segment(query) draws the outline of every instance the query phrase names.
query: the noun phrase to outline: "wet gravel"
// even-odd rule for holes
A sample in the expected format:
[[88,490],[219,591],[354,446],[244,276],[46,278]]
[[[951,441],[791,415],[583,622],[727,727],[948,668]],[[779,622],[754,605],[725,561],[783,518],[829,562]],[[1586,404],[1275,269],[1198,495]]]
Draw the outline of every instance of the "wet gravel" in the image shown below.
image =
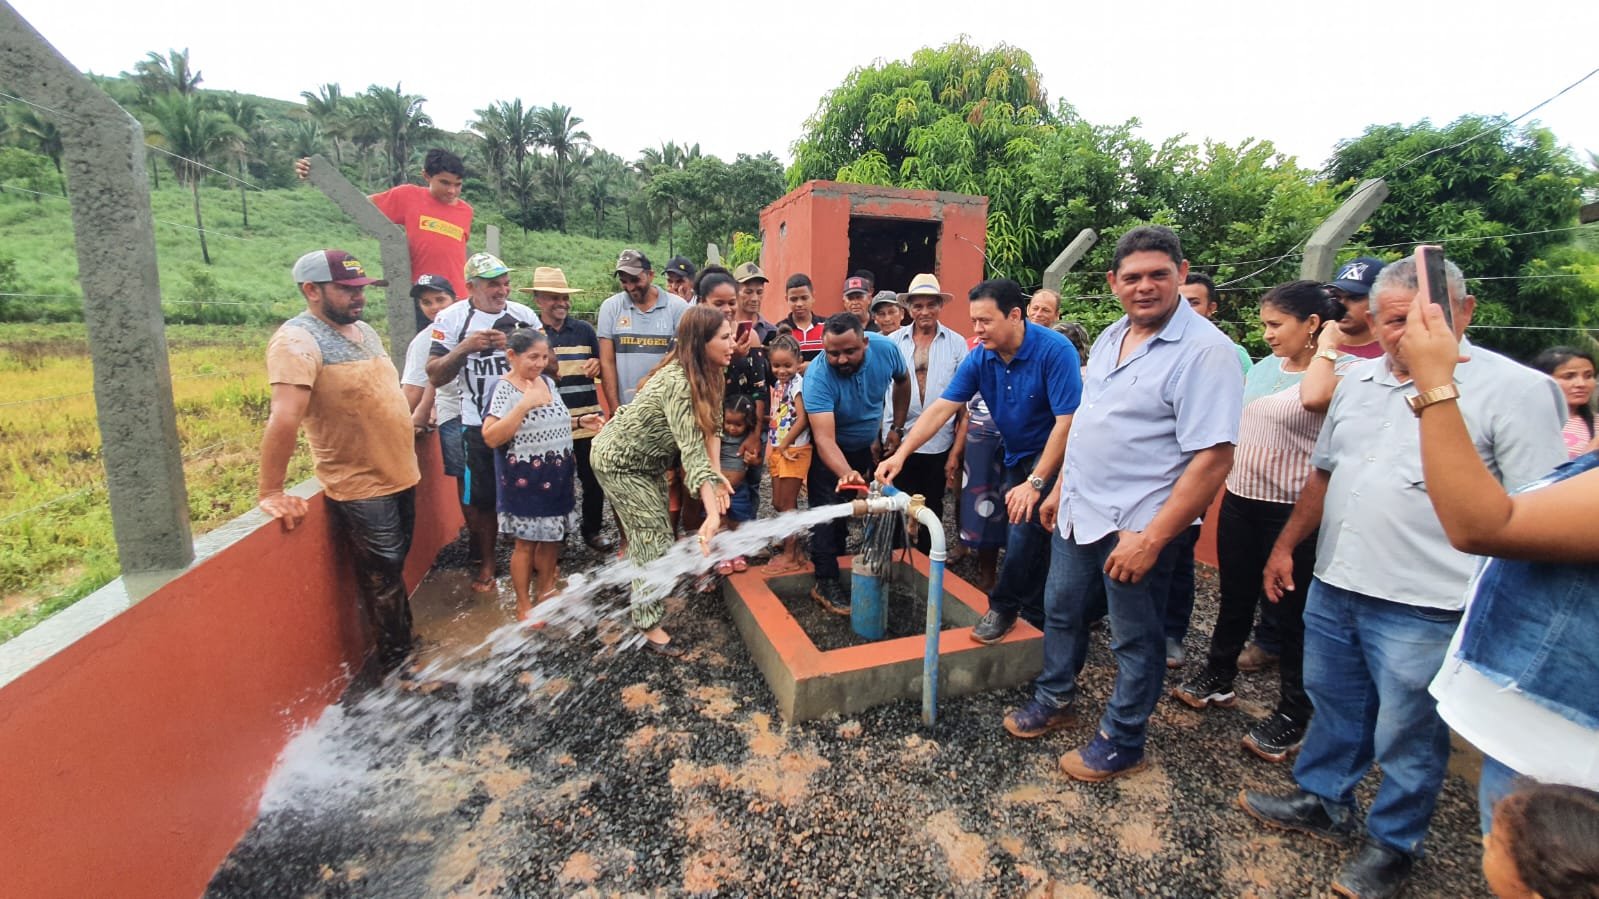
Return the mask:
[[[1248,756],[1237,741],[1275,698],[1275,671],[1241,677],[1239,707],[1200,713],[1165,698],[1150,723],[1151,767],[1128,778],[1096,786],[1071,783],[1055,770],[1058,756],[1091,738],[1115,669],[1102,632],[1096,634],[1083,680],[1085,717],[1072,727],[1031,742],[1012,739],[999,726],[1004,713],[1027,698],[1021,689],[943,701],[937,727],[924,729],[914,699],[855,716],[786,726],[720,602],[708,596],[675,603],[666,625],[692,649],[684,662],[615,647],[615,630],[555,636],[470,699],[472,714],[446,735],[418,733],[384,749],[360,795],[278,809],[264,814],[218,871],[207,893],[213,897],[300,896],[367,897],[701,894],[737,896],[1323,896],[1348,848],[1266,830],[1235,808],[1240,788],[1287,789],[1289,771]],[[1451,775],[1433,823],[1428,852],[1407,895],[1421,897],[1483,896],[1473,790]],[[1199,660],[1215,613],[1215,573],[1203,567],[1188,653]],[[602,560],[574,542],[565,564],[574,571]],[[441,555],[441,565],[465,561],[459,545]],[[956,575],[975,576],[973,560],[951,563]],[[447,688],[428,700],[460,702]],[[1376,774],[1361,789],[1368,805]]]

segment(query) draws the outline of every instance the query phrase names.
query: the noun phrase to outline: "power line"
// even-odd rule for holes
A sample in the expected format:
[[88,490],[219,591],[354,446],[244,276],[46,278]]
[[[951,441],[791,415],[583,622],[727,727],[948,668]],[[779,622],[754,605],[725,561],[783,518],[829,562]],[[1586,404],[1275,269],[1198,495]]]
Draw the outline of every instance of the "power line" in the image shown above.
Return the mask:
[[[1429,156],[1465,145],[1484,136],[1504,129],[1525,118],[1599,73],[1599,68],[1596,68],[1521,114],[1490,128],[1485,129],[1463,140],[1447,146],[1426,151],[1403,162],[1380,177],[1384,178],[1391,177]],[[1298,252],[1315,232],[1314,229],[1299,241],[1285,254],[1269,261],[1266,265],[1249,274],[1223,282],[1218,287],[1230,286],[1257,276],[1284,260],[1302,254]],[[1368,179],[1346,199],[1346,204],[1376,183],[1375,179]]]

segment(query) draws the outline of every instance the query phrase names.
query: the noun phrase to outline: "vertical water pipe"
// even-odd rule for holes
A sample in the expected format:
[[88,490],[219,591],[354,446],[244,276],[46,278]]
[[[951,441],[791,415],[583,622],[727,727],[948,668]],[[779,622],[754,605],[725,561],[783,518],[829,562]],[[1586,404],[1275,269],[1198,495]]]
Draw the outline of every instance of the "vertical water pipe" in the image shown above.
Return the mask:
[[926,643],[922,676],[922,718],[925,726],[931,727],[936,723],[940,640],[942,625],[943,584],[946,556],[946,539],[942,522],[924,503],[920,494],[911,498],[909,509],[911,516],[922,526],[927,528],[929,536],[929,566],[926,620]]

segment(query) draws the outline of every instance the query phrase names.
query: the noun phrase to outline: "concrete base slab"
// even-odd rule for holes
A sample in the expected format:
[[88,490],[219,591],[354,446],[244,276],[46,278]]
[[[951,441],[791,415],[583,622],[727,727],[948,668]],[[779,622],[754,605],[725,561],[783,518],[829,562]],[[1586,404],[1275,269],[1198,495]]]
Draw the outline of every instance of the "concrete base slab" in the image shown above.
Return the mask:
[[[788,579],[809,580],[811,574],[768,576],[756,567],[727,578],[722,589],[725,602],[752,655],[777,700],[782,717],[789,722],[811,720],[832,713],[847,715],[890,702],[920,697],[925,634],[824,651],[818,649],[771,587]],[[945,595],[940,643],[939,696],[958,696],[1020,685],[1033,679],[1042,667],[1042,633],[1020,620],[1005,640],[989,646],[972,641],[969,631],[988,609],[987,596],[946,568],[944,579]],[[929,561],[925,555],[914,551],[911,564],[916,569],[912,585],[926,595]],[[840,557],[840,566],[847,571],[851,560]]]

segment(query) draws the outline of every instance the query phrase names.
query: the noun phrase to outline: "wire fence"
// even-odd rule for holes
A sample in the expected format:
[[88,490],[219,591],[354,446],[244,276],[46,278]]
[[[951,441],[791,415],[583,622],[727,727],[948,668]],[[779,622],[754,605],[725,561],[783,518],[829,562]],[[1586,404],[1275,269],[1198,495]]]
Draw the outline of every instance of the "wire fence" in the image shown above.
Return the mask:
[[[0,517],[0,528],[44,510],[65,503],[73,499],[107,489],[105,483],[98,483],[58,495],[28,508]],[[196,461],[206,454],[216,449],[226,446],[227,442],[217,442],[184,454],[182,458],[185,463]]]

